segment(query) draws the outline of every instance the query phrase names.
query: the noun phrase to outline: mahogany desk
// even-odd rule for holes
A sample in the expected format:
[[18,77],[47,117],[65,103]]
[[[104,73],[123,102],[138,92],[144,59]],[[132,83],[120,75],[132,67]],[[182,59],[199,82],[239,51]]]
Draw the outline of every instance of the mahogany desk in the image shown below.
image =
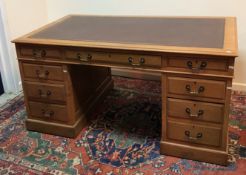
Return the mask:
[[236,22],[235,18],[229,17],[222,18],[174,17],[123,17],[70,15],[15,40],[16,48],[23,85],[28,117],[26,124],[27,129],[42,132],[69,137],[75,137],[86,124],[86,117],[104,97],[113,86],[110,67],[139,70],[143,72],[150,71],[161,73],[162,89],[162,122],[161,153],[191,159],[226,165],[228,158],[228,119],[231,90],[234,67],[234,60],[237,55],[237,45]]

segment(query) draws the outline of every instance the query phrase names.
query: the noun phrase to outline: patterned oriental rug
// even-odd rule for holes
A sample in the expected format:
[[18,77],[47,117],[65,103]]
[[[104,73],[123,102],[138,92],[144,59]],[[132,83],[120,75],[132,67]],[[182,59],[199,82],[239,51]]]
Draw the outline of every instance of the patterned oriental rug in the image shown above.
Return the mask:
[[106,98],[103,104],[97,108],[92,116],[92,123],[87,127],[82,130],[76,139],[72,139],[34,132],[26,131],[24,122],[26,117],[25,107],[22,94],[0,108],[0,174],[23,174],[27,175],[38,174],[59,174],[110,175],[155,175],[192,174],[196,175],[213,174],[219,175],[230,174],[241,175],[246,174],[246,93],[233,92],[230,117],[230,137],[235,145],[231,150],[234,154],[238,154],[236,163],[232,163],[226,167],[200,162],[162,155],[159,154],[160,145],[161,115],[160,82],[152,81],[147,81],[117,77],[113,77],[115,83],[115,87]]

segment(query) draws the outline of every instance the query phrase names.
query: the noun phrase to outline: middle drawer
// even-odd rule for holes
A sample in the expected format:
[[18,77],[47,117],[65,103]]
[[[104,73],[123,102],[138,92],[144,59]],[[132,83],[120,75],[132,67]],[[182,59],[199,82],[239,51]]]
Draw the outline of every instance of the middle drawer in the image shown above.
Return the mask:
[[50,102],[64,102],[65,104],[66,99],[66,95],[65,86],[62,84],[50,84],[34,82],[24,82],[24,86],[27,97],[31,100],[46,101],[48,100]]
[[192,96],[198,97],[202,97],[218,99],[223,99],[225,98],[226,88],[226,82],[224,81],[209,80],[199,79],[188,78],[178,77],[174,77],[170,76],[169,78],[168,76],[168,93],[170,94]]
[[117,53],[97,52],[91,52],[76,50],[68,50],[66,51],[65,52],[65,56],[67,59],[74,60],[79,60],[83,62],[95,62],[100,63],[100,62],[104,63],[115,64],[123,64],[133,66],[138,66],[157,67],[161,67],[162,63],[161,58],[161,56],[153,55],[147,55],[131,54]]
[[168,117],[182,118],[199,120],[200,121],[206,121],[218,123],[221,123],[223,120],[224,105],[220,104],[208,103],[204,102],[200,102],[189,100],[184,100],[178,99],[168,98],[168,105],[167,109],[168,113]]

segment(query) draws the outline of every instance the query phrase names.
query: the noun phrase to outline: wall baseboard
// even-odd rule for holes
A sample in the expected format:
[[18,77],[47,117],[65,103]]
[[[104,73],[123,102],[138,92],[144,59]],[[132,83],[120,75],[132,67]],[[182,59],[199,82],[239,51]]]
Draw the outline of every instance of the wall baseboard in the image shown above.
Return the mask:
[[[112,75],[126,77],[130,78],[134,78],[146,80],[160,81],[161,79],[161,73],[148,72],[142,73],[141,71],[133,70],[127,70],[127,71],[123,69],[118,69],[112,68]],[[240,83],[235,82],[232,86],[232,90],[243,91],[245,91],[246,93],[246,84],[242,83]]]
[[238,83],[236,82],[232,84],[232,89],[238,91],[245,91],[246,93],[246,84],[242,83]]

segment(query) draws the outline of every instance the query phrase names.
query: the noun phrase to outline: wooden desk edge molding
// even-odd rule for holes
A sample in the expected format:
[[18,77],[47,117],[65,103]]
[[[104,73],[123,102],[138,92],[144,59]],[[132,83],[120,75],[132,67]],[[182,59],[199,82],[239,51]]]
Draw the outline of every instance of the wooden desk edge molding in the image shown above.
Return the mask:
[[89,115],[113,87],[113,82],[111,78],[111,68],[121,68],[131,70],[158,72],[162,74],[162,132],[160,152],[163,154],[224,165],[228,163],[228,122],[232,81],[234,70],[234,61],[238,54],[236,21],[235,17],[158,17],[100,16],[69,15],[12,41],[15,43],[23,86],[25,102],[28,116],[26,123],[26,129],[69,137],[76,137],[81,130],[86,125]]

